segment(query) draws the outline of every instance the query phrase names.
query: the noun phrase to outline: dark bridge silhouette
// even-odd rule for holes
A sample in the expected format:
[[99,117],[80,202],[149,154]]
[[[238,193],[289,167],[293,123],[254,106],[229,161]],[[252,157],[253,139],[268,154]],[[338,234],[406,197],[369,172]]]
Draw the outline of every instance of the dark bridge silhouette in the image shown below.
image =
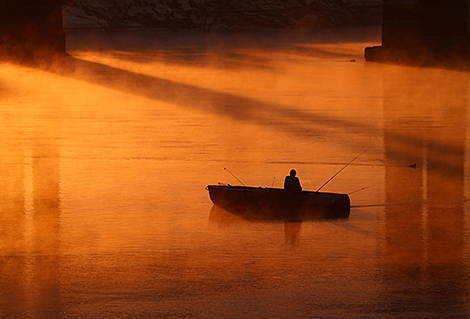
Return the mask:
[[[383,17],[382,46],[365,48],[365,57],[366,61],[409,63],[424,65],[466,59],[470,51],[470,47],[467,0],[383,0]],[[62,24],[62,0],[0,0],[0,41],[1,53],[5,56],[26,61],[31,61],[38,57],[48,56],[51,52],[65,53],[65,35]]]
[[423,65],[432,65],[438,63],[450,63],[458,61],[464,61],[468,55],[470,44],[468,25],[468,6],[466,0],[383,0],[383,15],[382,46],[365,48],[365,57],[366,61],[408,63]]

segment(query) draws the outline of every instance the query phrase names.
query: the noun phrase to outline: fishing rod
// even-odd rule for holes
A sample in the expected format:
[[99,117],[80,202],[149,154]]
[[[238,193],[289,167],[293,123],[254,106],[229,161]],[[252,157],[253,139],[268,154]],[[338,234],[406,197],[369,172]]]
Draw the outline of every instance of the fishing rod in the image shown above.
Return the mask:
[[220,163],[219,163],[224,169],[225,170],[230,174],[240,183],[244,186],[246,185],[231,172],[223,165]]
[[348,163],[344,166],[336,173],[321,186],[316,192],[318,192],[326,185],[335,177],[348,166],[355,160],[364,153],[372,147],[370,147],[368,148],[362,152]]

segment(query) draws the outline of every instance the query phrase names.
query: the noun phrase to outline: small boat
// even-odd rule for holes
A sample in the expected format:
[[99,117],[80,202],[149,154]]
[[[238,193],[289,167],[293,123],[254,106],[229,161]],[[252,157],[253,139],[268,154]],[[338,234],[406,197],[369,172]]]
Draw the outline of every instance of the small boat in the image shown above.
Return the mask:
[[306,220],[348,218],[350,213],[350,199],[347,194],[343,194],[311,191],[301,191],[293,192],[278,188],[220,185],[208,185],[207,188],[211,201],[217,206],[232,213],[239,214],[249,219],[281,219]]

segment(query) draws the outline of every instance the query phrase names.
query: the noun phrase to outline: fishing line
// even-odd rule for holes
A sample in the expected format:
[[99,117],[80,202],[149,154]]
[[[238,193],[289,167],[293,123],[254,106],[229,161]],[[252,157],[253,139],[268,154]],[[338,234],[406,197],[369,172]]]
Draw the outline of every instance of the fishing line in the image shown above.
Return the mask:
[[246,185],[231,172],[223,165],[220,163],[219,163],[224,169],[225,170],[230,174],[240,183],[244,186]]
[[355,191],[348,193],[348,195],[350,195],[361,191],[375,186],[376,185],[370,185],[372,186],[365,187]]
[[359,205],[351,206],[351,208],[358,208],[379,207],[393,206],[412,205],[433,204],[455,204],[462,203],[470,201],[470,199],[463,199],[461,200],[441,201],[424,201],[412,202],[392,203],[377,204],[367,205]]
[[[273,164],[280,164],[301,165],[335,165],[339,166],[339,165],[343,166],[344,164],[345,163],[323,162],[309,162],[303,161],[299,162],[297,161],[293,162],[289,161],[268,161],[268,163]],[[362,166],[383,167],[403,167],[416,168],[416,164],[392,164],[370,163],[352,163],[349,165],[354,166]]]

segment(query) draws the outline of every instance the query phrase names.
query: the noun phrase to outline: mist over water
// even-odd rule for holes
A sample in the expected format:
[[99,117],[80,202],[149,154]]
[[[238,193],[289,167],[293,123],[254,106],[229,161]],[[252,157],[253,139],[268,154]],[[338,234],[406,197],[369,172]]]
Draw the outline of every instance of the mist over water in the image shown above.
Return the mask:
[[[217,39],[176,39],[127,34],[132,44],[97,37],[93,47],[85,47],[81,34],[68,37],[70,56],[53,69],[44,70],[6,63],[0,64],[1,179],[0,210],[0,313],[2,318],[267,318],[337,318],[468,317],[468,156],[468,72],[364,63],[363,49],[380,41],[376,38],[344,36],[333,40],[323,35],[296,38],[276,35]],[[222,167],[226,167],[247,185],[280,187],[292,167],[296,169],[304,190],[315,190],[366,148],[366,152],[321,190],[351,194],[352,211],[348,220],[305,222],[250,222],[212,206],[205,186],[219,182],[238,184]],[[145,48],[136,48],[132,43],[147,43]]]

